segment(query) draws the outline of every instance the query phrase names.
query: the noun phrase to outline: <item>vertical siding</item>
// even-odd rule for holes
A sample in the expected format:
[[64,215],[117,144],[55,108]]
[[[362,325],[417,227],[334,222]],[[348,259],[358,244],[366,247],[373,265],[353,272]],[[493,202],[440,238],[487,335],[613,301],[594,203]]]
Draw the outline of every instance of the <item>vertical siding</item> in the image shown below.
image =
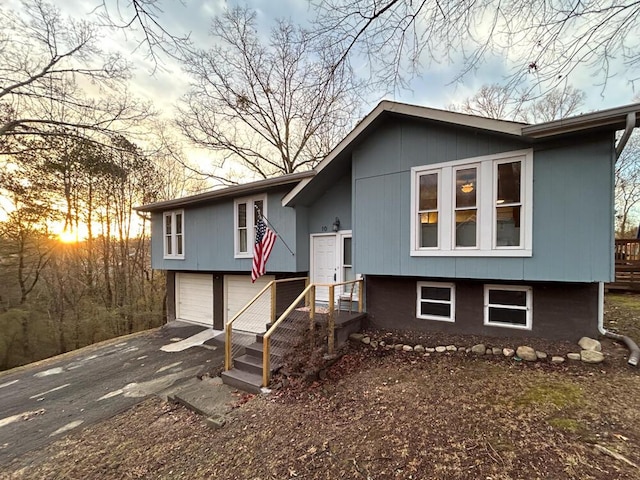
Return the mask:
[[408,120],[395,120],[382,126],[353,152],[354,241],[355,270],[364,274],[409,275],[450,278],[565,281],[586,282],[609,281],[613,273],[613,221],[612,180],[614,163],[612,153],[612,135],[602,135],[569,139],[562,145],[550,145],[534,148],[533,175],[533,256],[529,258],[449,257],[410,257],[410,223],[411,167],[498,153],[527,148],[527,144],[515,139],[473,132],[465,129],[446,128]]
[[351,172],[337,179],[332,186],[309,207],[308,226],[308,233],[316,233],[331,232],[336,216],[340,221],[340,230],[349,230],[352,228],[351,187]]
[[533,257],[524,261],[524,277],[547,280],[558,279],[574,279],[584,281],[609,281],[613,273],[613,238],[614,210],[612,200],[612,175],[614,163],[611,153],[612,138],[608,136],[591,142],[577,138],[571,145],[535,151],[534,164]]
[[[152,266],[157,269],[193,271],[225,271],[250,272],[252,260],[248,258],[234,259],[234,199],[225,199],[217,202],[184,209],[184,243],[185,258],[181,260],[171,260],[163,259],[162,213],[152,214]],[[296,212],[293,208],[283,207],[280,201],[287,190],[277,190],[267,194],[267,214],[269,221],[292,250],[296,252],[299,234],[296,224]],[[277,240],[267,265],[268,272],[291,272],[298,271],[297,258],[288,251],[281,240]],[[308,265],[308,253],[305,261]]]

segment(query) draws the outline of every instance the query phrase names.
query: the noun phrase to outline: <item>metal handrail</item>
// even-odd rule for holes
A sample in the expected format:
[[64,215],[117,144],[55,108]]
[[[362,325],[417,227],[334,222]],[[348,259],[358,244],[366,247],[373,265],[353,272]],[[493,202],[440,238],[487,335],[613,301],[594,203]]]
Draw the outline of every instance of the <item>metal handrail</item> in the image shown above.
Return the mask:
[[[275,280],[270,281],[257,295],[234,315],[227,323],[225,327],[225,370],[231,370],[232,332],[232,327],[233,323],[238,318],[259,299],[266,290],[272,288],[273,285],[280,283],[284,283],[294,281],[307,280],[309,277],[297,277],[285,279]],[[272,305],[275,304],[272,297]]]

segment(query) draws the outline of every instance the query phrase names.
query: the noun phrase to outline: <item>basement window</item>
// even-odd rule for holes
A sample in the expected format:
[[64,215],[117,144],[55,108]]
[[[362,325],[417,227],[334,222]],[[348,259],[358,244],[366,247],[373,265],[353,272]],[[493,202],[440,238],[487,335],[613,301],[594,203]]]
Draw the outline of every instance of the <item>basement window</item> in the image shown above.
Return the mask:
[[527,330],[531,330],[532,326],[532,288],[524,286],[511,286],[485,285],[484,292],[484,324],[490,326],[495,326]]
[[455,322],[455,285],[450,283],[417,282],[417,308],[416,317],[422,319],[444,321],[451,322]]

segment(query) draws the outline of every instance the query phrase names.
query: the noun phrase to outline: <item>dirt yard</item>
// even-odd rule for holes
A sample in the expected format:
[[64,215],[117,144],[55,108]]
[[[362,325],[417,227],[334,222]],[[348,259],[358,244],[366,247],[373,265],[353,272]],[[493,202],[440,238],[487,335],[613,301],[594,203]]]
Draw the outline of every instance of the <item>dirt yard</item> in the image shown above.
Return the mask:
[[[516,362],[499,356],[481,358],[458,352],[425,356],[413,353],[377,350],[361,344],[353,345],[344,357],[329,369],[324,379],[305,384],[300,382],[263,397],[237,396],[237,406],[227,424],[219,431],[207,427],[201,418],[177,406],[150,400],[115,418],[67,436],[44,449],[18,458],[2,469],[1,478],[22,479],[113,479],[130,478],[193,479],[204,478],[227,479],[492,479],[640,479],[640,370],[625,364],[625,349],[604,339],[605,363],[597,365]],[[640,297],[610,296],[607,301],[607,326],[640,339]],[[542,344],[549,350],[566,348],[563,344]],[[453,340],[440,338],[441,345]]]

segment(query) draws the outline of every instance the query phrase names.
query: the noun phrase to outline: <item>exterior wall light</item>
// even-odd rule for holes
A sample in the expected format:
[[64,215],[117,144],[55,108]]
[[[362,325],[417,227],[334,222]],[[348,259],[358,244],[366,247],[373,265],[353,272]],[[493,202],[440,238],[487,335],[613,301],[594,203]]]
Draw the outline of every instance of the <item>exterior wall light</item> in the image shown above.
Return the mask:
[[334,232],[338,232],[340,228],[340,221],[338,217],[336,217],[334,223],[332,224],[332,228]]

